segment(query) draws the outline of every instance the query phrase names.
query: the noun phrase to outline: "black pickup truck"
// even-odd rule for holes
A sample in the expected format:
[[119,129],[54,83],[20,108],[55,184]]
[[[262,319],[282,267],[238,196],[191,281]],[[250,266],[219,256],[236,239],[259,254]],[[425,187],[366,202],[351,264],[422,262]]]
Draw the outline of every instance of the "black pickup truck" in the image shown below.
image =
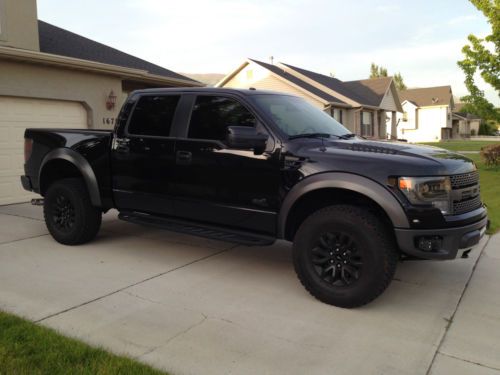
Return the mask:
[[155,89],[136,91],[129,96],[118,117],[114,131],[43,129],[27,129],[25,133],[25,176],[20,177],[24,188],[43,195],[45,221],[52,236],[60,243],[74,245],[92,240],[98,232],[103,212],[116,207],[122,220],[248,245],[269,245],[278,239],[293,242],[293,262],[300,281],[311,294],[323,302],[343,307],[355,307],[368,303],[382,293],[393,277],[397,262],[403,259],[454,259],[468,254],[484,234],[487,224],[487,210],[481,202],[478,173],[472,160],[439,148],[368,140],[357,137],[328,115],[298,97],[269,91],[207,88],[185,89]]

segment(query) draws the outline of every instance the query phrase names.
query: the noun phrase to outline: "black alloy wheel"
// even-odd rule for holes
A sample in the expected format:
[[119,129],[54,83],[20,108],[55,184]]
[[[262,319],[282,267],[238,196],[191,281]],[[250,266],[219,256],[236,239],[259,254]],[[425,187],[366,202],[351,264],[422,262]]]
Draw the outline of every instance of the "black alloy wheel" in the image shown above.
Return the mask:
[[312,249],[310,253],[311,259],[315,270],[322,280],[334,286],[348,286],[356,282],[360,277],[362,270],[363,261],[361,252],[358,251],[358,246],[353,238],[348,234],[341,232],[327,232],[320,235],[317,246]]
[[62,193],[60,193],[55,199],[51,208],[52,212],[53,220],[54,224],[62,231],[70,231],[75,224],[75,208],[69,198]]

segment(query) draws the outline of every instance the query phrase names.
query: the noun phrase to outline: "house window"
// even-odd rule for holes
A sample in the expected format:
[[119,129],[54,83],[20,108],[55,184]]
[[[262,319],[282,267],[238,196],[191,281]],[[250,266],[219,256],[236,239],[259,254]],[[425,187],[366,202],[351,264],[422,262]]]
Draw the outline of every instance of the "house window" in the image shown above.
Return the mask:
[[403,113],[402,121],[407,122],[408,120],[408,114],[406,111],[404,112]]
[[362,111],[361,114],[361,135],[364,136],[371,137],[374,135],[373,130],[373,112]]
[[332,117],[340,123],[342,123],[343,119],[343,113],[342,109],[334,108],[332,108]]

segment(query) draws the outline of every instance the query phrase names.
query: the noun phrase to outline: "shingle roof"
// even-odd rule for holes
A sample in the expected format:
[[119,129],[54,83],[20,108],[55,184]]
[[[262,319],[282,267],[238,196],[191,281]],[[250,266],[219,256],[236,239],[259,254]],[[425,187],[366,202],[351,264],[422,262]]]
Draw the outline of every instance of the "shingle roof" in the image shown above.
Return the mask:
[[379,77],[381,78],[376,78],[360,80],[343,82],[344,85],[357,94],[365,99],[364,104],[375,106],[379,106],[383,99],[392,81],[392,77]]
[[38,23],[40,47],[41,52],[86,60],[124,67],[144,70],[152,74],[175,79],[180,79],[197,83],[197,81],[141,59],[79,35],[39,20]]
[[260,65],[265,68],[279,76],[291,82],[315,95],[329,102],[345,103],[345,102],[333,96],[328,94],[321,90],[305,82],[291,74],[286,72],[280,67],[252,59],[248,59],[255,63]]
[[[313,80],[322,85],[361,104],[370,104],[365,102],[367,99],[363,96],[359,95],[359,93],[355,92],[345,85],[345,83],[335,78],[318,73],[310,71],[284,63],[280,63]],[[380,102],[376,104],[377,106]]]
[[406,100],[410,101],[420,107],[426,106],[449,105],[452,98],[451,86],[439,86],[437,87],[432,87],[412,89],[405,90],[399,92],[399,96],[402,103]]

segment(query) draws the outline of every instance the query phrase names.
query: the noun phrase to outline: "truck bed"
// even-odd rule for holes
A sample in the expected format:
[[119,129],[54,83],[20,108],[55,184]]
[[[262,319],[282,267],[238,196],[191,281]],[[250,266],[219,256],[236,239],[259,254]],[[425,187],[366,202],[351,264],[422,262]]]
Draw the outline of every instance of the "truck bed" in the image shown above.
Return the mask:
[[33,191],[39,193],[41,192],[39,179],[41,166],[42,168],[49,154],[58,149],[71,149],[83,157],[89,164],[93,171],[102,190],[101,193],[103,202],[111,199],[111,186],[110,157],[111,143],[113,134],[112,130],[43,128],[28,128],[25,132],[25,139],[32,139],[32,151],[30,156],[25,165],[25,173],[30,178]]

